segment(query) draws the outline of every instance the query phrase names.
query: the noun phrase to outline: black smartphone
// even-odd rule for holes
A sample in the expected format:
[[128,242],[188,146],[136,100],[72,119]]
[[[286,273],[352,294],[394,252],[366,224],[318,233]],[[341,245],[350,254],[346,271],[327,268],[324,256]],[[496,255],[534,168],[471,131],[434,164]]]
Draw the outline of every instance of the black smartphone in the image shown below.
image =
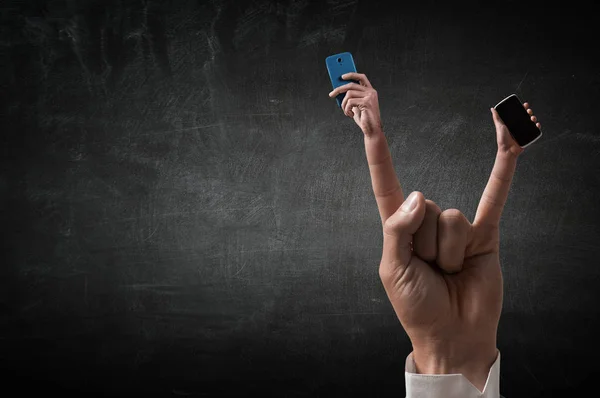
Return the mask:
[[531,119],[530,115],[526,111],[521,101],[516,94],[512,94],[500,102],[494,107],[505,124],[513,138],[522,149],[530,145],[541,137],[542,133]]

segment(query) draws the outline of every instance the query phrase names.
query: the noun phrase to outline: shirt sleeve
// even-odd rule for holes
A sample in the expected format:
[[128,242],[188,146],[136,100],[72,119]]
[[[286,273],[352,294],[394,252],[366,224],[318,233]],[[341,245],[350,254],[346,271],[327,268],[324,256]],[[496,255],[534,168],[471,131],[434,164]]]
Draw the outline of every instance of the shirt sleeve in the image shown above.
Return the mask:
[[478,390],[468,379],[461,374],[450,374],[434,375],[420,374],[416,373],[416,367],[413,358],[412,351],[406,359],[405,374],[406,398],[436,398],[440,397],[449,398],[501,398],[499,391],[500,361],[500,355],[499,351],[496,360],[490,369],[483,392]]

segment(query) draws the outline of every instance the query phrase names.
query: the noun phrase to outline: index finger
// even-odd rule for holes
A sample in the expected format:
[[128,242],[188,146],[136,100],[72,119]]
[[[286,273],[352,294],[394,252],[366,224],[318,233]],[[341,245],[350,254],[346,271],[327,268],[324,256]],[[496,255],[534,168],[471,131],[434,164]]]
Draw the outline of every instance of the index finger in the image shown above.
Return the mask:
[[344,93],[350,90],[365,91],[366,89],[365,87],[356,83],[348,83],[337,87],[329,93],[329,97],[334,97],[342,93]]
[[[391,215],[395,213],[403,202],[404,198],[401,186],[394,168],[392,157],[386,138],[382,130],[378,130],[372,134],[364,136],[364,140],[366,155],[371,177],[372,187],[380,215],[383,224]],[[352,72],[343,75],[341,79],[348,80],[354,80],[359,82],[361,87],[365,87],[371,89],[373,88],[366,75]]]
[[402,189],[394,168],[390,150],[385,136],[381,130],[373,134],[364,137],[365,149],[371,177],[373,191],[375,196],[381,219],[383,224],[393,214],[394,214],[404,201]]

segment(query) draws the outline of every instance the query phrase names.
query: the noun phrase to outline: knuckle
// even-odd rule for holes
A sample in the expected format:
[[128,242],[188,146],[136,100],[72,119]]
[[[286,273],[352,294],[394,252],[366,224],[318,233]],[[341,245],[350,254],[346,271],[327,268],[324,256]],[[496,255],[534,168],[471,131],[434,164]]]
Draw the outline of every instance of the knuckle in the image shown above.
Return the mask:
[[378,272],[379,274],[380,279],[385,282],[391,278],[391,274],[387,266],[386,268],[382,263],[380,263]]
[[456,218],[462,218],[463,216],[462,212],[459,210],[454,208],[450,208],[443,211],[442,214],[443,217]]
[[441,213],[442,212],[438,205],[434,202],[431,200],[427,199],[425,200],[426,206],[426,213],[431,213],[437,215],[435,216],[439,216]]
[[464,215],[459,210],[455,209],[447,209],[441,213],[439,218],[442,224],[451,228],[459,227],[463,225],[466,219]]

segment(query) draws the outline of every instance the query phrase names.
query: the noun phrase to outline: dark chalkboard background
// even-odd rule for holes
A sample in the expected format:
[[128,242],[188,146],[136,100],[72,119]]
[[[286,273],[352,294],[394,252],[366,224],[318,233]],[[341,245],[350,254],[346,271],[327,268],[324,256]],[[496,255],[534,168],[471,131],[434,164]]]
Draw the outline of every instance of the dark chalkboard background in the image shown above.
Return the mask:
[[386,297],[376,272],[381,253],[381,233],[359,129],[326,95],[331,89],[324,62],[326,55],[348,50],[379,92],[383,120],[404,192],[419,190],[444,208],[459,207],[471,220],[493,164],[496,143],[489,107],[512,92],[530,102],[546,134],[521,156],[501,227],[501,257],[505,280],[505,299],[498,344],[502,354],[501,391],[508,397],[568,395],[583,391],[599,371],[600,244],[598,96],[600,89],[595,22],[590,8],[547,9],[520,2],[502,2],[503,7],[443,6],[425,0],[390,8],[377,1],[306,0],[254,1],[2,1],[0,50],[2,95],[0,346],[3,396],[61,393],[65,396],[224,396],[333,397],[404,397],[404,359],[412,348]]

